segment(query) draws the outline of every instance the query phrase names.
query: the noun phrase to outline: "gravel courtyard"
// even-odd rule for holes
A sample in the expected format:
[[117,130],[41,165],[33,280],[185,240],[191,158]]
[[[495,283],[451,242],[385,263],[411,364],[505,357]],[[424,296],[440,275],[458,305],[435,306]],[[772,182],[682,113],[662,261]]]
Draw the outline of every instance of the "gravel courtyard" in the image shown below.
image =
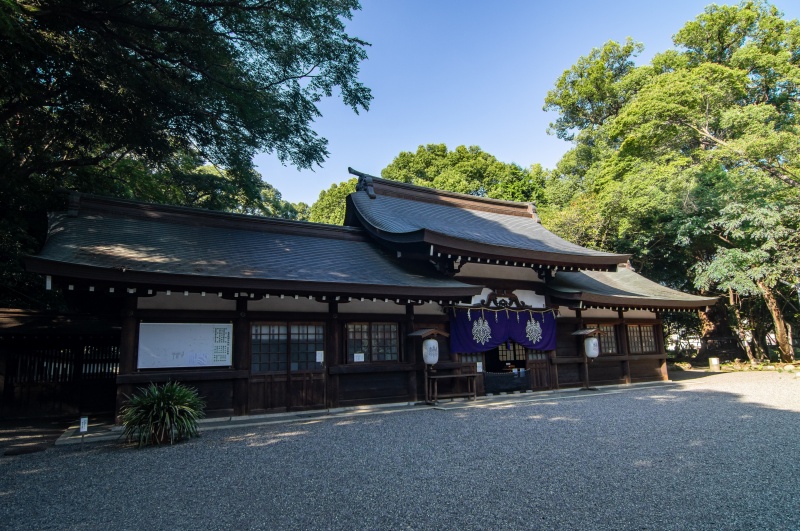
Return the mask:
[[207,432],[200,438],[173,446],[138,450],[116,443],[53,447],[41,453],[0,457],[0,529],[540,529],[800,529],[800,379],[789,373],[674,374],[679,380],[672,384],[516,396],[469,404],[454,402],[437,409],[418,406],[394,411]]

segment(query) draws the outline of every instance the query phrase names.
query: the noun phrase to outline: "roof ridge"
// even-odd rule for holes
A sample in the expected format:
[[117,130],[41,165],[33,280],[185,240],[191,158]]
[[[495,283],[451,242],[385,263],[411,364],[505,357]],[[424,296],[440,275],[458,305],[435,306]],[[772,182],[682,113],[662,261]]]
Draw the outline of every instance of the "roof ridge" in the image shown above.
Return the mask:
[[433,188],[380,178],[348,168],[349,173],[358,176],[359,180],[356,189],[358,191],[366,191],[370,198],[374,199],[379,191],[382,195],[450,206],[456,206],[460,208],[531,218],[540,223],[537,208],[533,202],[520,202],[489,198],[472,195],[441,190]]

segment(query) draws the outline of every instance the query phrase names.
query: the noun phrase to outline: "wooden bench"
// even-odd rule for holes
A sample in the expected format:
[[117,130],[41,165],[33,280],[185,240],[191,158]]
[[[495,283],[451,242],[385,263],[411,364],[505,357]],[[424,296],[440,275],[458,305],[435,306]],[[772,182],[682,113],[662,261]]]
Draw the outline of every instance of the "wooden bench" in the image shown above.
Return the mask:
[[[447,398],[466,397],[476,401],[477,396],[476,385],[476,379],[479,373],[468,373],[464,374],[449,374],[445,375],[427,374],[426,391],[426,402],[436,404],[440,398]],[[440,395],[438,391],[438,384],[440,380],[447,380],[445,379],[458,380],[467,380],[467,392],[455,392]]]

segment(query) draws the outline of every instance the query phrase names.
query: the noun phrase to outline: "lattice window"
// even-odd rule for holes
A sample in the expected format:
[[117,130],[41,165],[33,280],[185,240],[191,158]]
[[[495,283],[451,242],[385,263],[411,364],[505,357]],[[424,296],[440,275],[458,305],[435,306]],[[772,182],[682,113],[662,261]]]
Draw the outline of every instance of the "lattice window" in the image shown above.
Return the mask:
[[277,324],[272,323],[268,324],[252,325],[251,352],[252,372],[285,372],[287,368],[287,357],[288,333],[286,324]]
[[251,327],[251,364],[252,372],[276,372],[322,370],[322,364],[316,362],[316,351],[324,351],[325,334],[323,324],[258,323]]
[[629,348],[630,354],[652,353],[656,353],[657,349],[655,337],[655,326],[651,325],[627,325]]
[[291,325],[291,339],[290,343],[291,359],[290,369],[293,371],[318,370],[322,368],[322,364],[316,362],[316,351],[324,351],[324,327],[321,325],[304,325]]
[[523,346],[513,342],[502,343],[498,348],[499,358],[500,361],[509,362],[520,360],[526,360],[527,358],[525,350],[526,350]]
[[[399,342],[398,325],[394,323],[348,323],[346,327],[347,345],[347,363],[356,362],[356,356],[359,355],[360,361],[369,362],[399,361]],[[363,354],[363,360],[360,360],[360,354]]]
[[391,323],[373,323],[371,326],[371,347],[372,361],[397,361],[399,352],[398,329],[397,324]]
[[607,325],[589,324],[585,327],[599,329],[602,333],[598,336],[600,347],[600,351],[601,355],[606,354],[617,354],[618,350],[616,337],[615,326],[613,325]]

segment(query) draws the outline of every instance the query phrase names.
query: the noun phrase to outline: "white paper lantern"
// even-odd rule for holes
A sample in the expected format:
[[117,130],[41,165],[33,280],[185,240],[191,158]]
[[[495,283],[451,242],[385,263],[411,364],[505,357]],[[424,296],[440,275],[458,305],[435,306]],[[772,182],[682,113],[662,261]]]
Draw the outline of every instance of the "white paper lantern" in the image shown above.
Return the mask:
[[437,364],[439,357],[439,353],[438,340],[431,338],[424,340],[422,345],[423,357],[425,364],[432,365]]
[[586,356],[591,359],[597,358],[600,354],[599,343],[597,337],[587,337],[584,341],[584,345]]

